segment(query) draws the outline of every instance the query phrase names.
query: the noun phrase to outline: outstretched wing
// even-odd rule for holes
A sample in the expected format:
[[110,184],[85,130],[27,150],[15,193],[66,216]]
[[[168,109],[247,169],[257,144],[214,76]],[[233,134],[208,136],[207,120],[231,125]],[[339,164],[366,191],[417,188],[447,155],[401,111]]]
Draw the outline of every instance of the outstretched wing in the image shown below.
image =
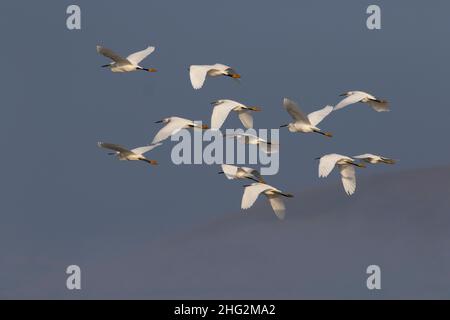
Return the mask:
[[228,115],[234,108],[238,106],[239,105],[235,102],[230,100],[219,100],[214,104],[215,106],[212,113],[211,118],[211,129],[220,129],[226,119]]
[[326,107],[311,113],[307,116],[312,126],[316,126],[327,116],[333,111],[333,107],[331,106],[326,106]]
[[295,121],[303,122],[308,124],[311,122],[310,121],[306,115],[302,112],[297,104],[293,101],[287,98],[284,98],[283,103],[283,105],[286,110],[291,116]]
[[373,154],[367,153],[366,154],[356,155],[358,156],[353,156],[353,158],[360,159],[378,158],[378,156]]
[[242,110],[238,111],[238,116],[244,127],[248,129],[253,128],[253,117],[251,113],[251,111],[245,110]]
[[367,94],[362,92],[358,92],[354,93],[340,101],[334,108],[334,110],[342,109],[343,108],[351,104],[353,104],[359,102],[364,98],[367,97]]
[[110,59],[117,63],[128,63],[128,60],[122,57],[111,50],[107,48],[97,45],[96,50],[97,48],[97,52]]
[[150,46],[145,49],[141,51],[136,52],[129,55],[126,59],[130,62],[135,65],[137,65],[144,59],[149,55],[155,50],[155,47],[151,46]]
[[370,100],[367,102],[375,111],[379,112],[383,112],[390,111],[388,102],[387,101],[377,100]]
[[115,151],[120,153],[127,154],[127,153],[130,154],[131,152],[131,151],[119,145],[110,143],[98,142],[98,146],[103,148]]
[[145,153],[150,151],[158,146],[162,145],[162,143],[155,143],[157,144],[153,144],[146,146],[140,147],[132,149],[131,152],[141,155],[145,154]]
[[261,183],[254,183],[249,186],[245,187],[244,192],[242,199],[241,206],[242,209],[247,209],[251,207],[254,203],[258,197],[260,193],[272,188],[271,186]]
[[191,122],[190,120],[179,118],[172,117],[172,119],[161,129],[159,131],[155,136],[151,144],[155,144],[160,142],[166,139],[172,135],[175,134],[182,129]]
[[282,221],[285,217],[285,205],[283,199],[278,195],[267,195],[268,199],[271,205],[273,210],[278,218]]
[[222,164],[221,166],[223,171],[225,175],[228,179],[235,179],[238,168],[237,166],[225,164]]
[[355,169],[353,165],[347,164],[345,165],[340,165],[340,170],[342,183],[345,191],[348,195],[352,195],[355,192],[356,188],[356,178]]
[[338,154],[327,154],[329,155],[325,155],[320,158],[319,167],[319,177],[327,177],[336,165],[336,162],[343,158],[347,158],[346,157]]
[[212,67],[208,65],[191,65],[189,69],[189,71],[191,83],[194,89],[200,89],[203,85],[206,78],[208,72]]

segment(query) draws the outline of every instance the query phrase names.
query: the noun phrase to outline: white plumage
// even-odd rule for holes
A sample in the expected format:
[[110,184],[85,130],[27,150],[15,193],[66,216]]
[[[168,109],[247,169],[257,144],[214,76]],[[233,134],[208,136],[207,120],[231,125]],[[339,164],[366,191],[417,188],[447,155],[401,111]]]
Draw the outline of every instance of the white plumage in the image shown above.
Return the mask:
[[369,153],[365,153],[367,154],[358,155],[353,158],[360,159],[363,161],[373,164],[382,163],[390,164],[394,164],[397,162],[393,159],[389,158],[378,155],[371,154]]
[[250,179],[255,181],[264,183],[264,180],[260,174],[256,169],[248,168],[250,167],[243,167],[225,164],[221,164],[222,170],[223,171],[218,173],[222,173],[229,179]]
[[324,178],[328,176],[336,165],[339,167],[340,172],[341,176],[341,180],[345,191],[348,195],[352,195],[356,189],[356,183],[355,166],[360,167],[366,167],[362,164],[358,163],[353,159],[347,156],[342,155],[338,154],[328,154],[321,157],[320,159],[318,172],[320,177]]
[[281,197],[293,197],[293,195],[282,192],[282,191],[264,183],[255,182],[250,185],[245,186],[244,192],[241,203],[241,208],[245,210],[251,207],[254,203],[260,194],[263,193],[267,197],[272,208],[276,215],[280,219],[284,219],[285,215],[285,206],[283,201]]
[[207,76],[213,77],[222,76],[228,76],[236,79],[240,78],[240,75],[234,71],[231,67],[221,64],[217,63],[213,65],[190,65],[189,72],[191,83],[194,89],[200,89],[203,85]]
[[350,91],[339,95],[346,97],[337,104],[334,108],[334,110],[338,110],[343,108],[351,104],[357,103],[359,102],[366,103],[371,106],[374,110],[378,112],[389,111],[389,106],[386,100],[379,99],[372,95],[368,93],[361,91]]
[[294,122],[279,127],[285,127],[287,126],[290,132],[299,132],[308,133],[312,132],[321,134],[330,137],[333,135],[330,133],[321,131],[317,126],[321,121],[333,111],[333,106],[326,106],[321,109],[311,113],[306,116],[300,109],[298,105],[293,101],[287,98],[284,98],[283,105],[286,110],[290,115],[293,118]]
[[236,112],[244,127],[248,129],[253,127],[253,118],[251,112],[254,111],[260,111],[260,107],[251,107],[232,100],[226,99],[222,99],[216,101],[212,103],[214,107],[211,118],[211,129],[220,129],[223,124],[231,111]]
[[153,68],[144,68],[139,65],[139,63],[154,51],[156,47],[150,46],[143,50],[131,54],[125,58],[117,54],[110,49],[101,46],[97,46],[97,52],[110,59],[114,61],[102,67],[108,67],[113,72],[130,72],[140,70],[151,72],[155,72],[157,70]]
[[233,133],[231,134],[227,134],[226,136],[230,138],[234,138],[241,143],[246,144],[258,145],[261,151],[262,151],[267,154],[270,154],[275,153],[279,151],[279,146],[277,143],[269,142],[264,139],[260,138],[255,135],[247,133]]
[[161,144],[159,143],[141,147],[138,147],[130,150],[119,145],[110,143],[98,142],[98,146],[103,148],[115,151],[110,155],[116,155],[119,160],[137,161],[138,160],[146,162],[153,165],[157,165],[157,161],[148,159],[143,155]]
[[210,128],[206,125],[202,125],[191,120],[183,118],[172,116],[155,122],[158,123],[164,123],[165,125],[155,136],[152,142],[154,144],[162,141],[168,138],[183,129],[192,128],[206,129]]

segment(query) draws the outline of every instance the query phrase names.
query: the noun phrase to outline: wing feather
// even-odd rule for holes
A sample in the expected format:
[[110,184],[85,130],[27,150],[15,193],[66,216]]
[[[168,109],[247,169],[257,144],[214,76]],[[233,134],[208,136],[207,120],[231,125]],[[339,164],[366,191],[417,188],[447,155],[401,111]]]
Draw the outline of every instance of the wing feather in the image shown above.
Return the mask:
[[339,165],[340,167],[341,178],[343,186],[345,191],[348,195],[352,195],[355,192],[356,188],[356,178],[355,169],[353,165],[347,164],[349,165]]
[[131,54],[126,58],[129,62],[130,62],[135,65],[137,65],[144,59],[153,52],[154,52],[155,48],[156,47],[150,46],[145,49]]
[[283,105],[286,110],[295,121],[303,122],[309,124],[310,124],[310,121],[306,115],[302,112],[297,104],[293,101],[287,98],[284,98],[283,103]]
[[110,49],[103,47],[98,45],[96,48],[98,53],[102,54],[103,56],[107,57],[117,63],[128,63],[128,60],[117,54]]
[[327,116],[333,111],[333,107],[331,106],[326,106],[326,107],[311,113],[307,116],[312,126],[316,126]]
[[205,81],[208,71],[212,69],[212,66],[206,65],[191,65],[189,69],[189,71],[191,83],[194,89],[200,89],[203,85]]

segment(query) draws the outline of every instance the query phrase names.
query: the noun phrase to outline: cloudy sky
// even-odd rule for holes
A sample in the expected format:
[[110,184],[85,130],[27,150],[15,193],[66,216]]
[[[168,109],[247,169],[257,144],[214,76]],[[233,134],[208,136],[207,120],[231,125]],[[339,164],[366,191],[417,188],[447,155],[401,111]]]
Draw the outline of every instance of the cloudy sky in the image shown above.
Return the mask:
[[[241,229],[264,220],[264,228],[251,230],[257,239],[267,232],[284,234],[283,226],[289,226],[290,240],[284,255],[294,248],[297,241],[307,240],[310,246],[300,246],[310,255],[324,247],[319,232],[300,236],[293,228],[298,225],[300,230],[319,230],[324,224],[332,230],[343,226],[335,216],[338,212],[351,222],[352,213],[371,206],[378,195],[370,182],[385,176],[404,179],[390,194],[406,200],[401,206],[387,200],[382,211],[401,215],[407,223],[409,209],[425,214],[433,209],[437,219],[445,219],[446,203],[435,209],[436,198],[429,198],[423,207],[408,205],[408,195],[427,191],[413,188],[411,181],[422,181],[403,174],[419,172],[435,188],[426,168],[445,174],[450,158],[447,138],[450,109],[447,101],[450,46],[448,40],[450,3],[436,0],[432,7],[421,1],[225,1],[102,1],[7,1],[0,2],[2,52],[0,138],[2,155],[0,246],[0,297],[167,297],[222,297],[239,292],[239,281],[234,288],[225,288],[206,277],[196,282],[172,283],[153,292],[141,289],[152,287],[154,273],[146,279],[144,267],[157,257],[176,279],[185,273],[176,268],[180,254],[188,254],[192,247],[175,245],[170,258],[161,254],[168,244],[158,245],[165,239],[180,239],[212,223],[220,230],[220,221],[232,219],[238,237],[245,233]],[[148,144],[160,126],[153,121],[173,115],[209,122],[212,100],[227,98],[264,108],[255,117],[255,128],[276,128],[290,120],[280,104],[284,96],[295,100],[308,112],[328,104],[337,104],[340,92],[364,89],[390,101],[392,112],[378,113],[363,105],[355,105],[331,115],[320,127],[334,133],[332,140],[316,135],[293,134],[281,130],[280,172],[266,179],[272,184],[297,196],[282,227],[261,198],[252,215],[244,216],[239,212],[243,183],[228,181],[217,175],[218,166],[195,165],[175,166],[169,155],[173,145],[169,140],[151,154],[161,165],[151,168],[143,163],[117,162],[96,146],[97,141],[108,141],[132,147]],[[341,190],[335,175],[326,180],[318,180],[315,157],[332,152],[352,155],[369,152],[383,154],[400,160],[398,165],[373,167],[358,173],[366,184],[349,200]],[[98,43],[125,55],[154,44],[156,50],[142,65],[159,69],[157,73],[114,74],[99,67],[109,61],[97,54],[95,48]],[[212,64],[218,62],[233,66],[243,76],[240,83],[226,79],[209,79],[201,91],[192,90],[187,69],[190,64]],[[290,295],[283,296],[261,285],[256,277],[245,284],[249,294],[259,291],[263,297],[325,297],[339,297],[340,287],[334,291],[319,281],[309,284],[308,289],[290,286]],[[366,296],[356,283],[365,262],[347,254],[342,270],[356,270],[343,297]],[[309,225],[308,219],[316,210],[309,200],[307,213],[302,207],[301,195],[322,201],[319,195],[327,190],[334,190],[329,209],[320,212],[321,219]],[[260,250],[261,242],[255,242],[243,249],[235,243],[235,259],[245,259],[245,274],[265,262],[267,255],[253,260],[252,250]],[[68,292],[65,288],[65,268],[71,264],[79,264],[84,273],[82,292]],[[366,8],[376,2],[382,9],[382,30],[371,31],[366,28]],[[71,31],[66,28],[66,7],[74,2],[81,7],[81,30]],[[450,239],[424,237],[431,242],[431,258],[439,267],[448,264],[448,256],[441,256],[439,241]],[[330,242],[329,252],[339,252],[339,247],[360,242],[362,237],[373,244],[371,236],[355,232],[345,241]],[[212,264],[225,280],[239,278],[206,257],[202,265]],[[425,278],[436,277],[436,269],[424,267],[416,272]],[[390,224],[385,215],[379,220],[367,213],[381,229]],[[229,251],[227,239],[211,239],[205,238]],[[306,269],[317,280],[323,267],[316,266]],[[403,287],[397,295],[412,297],[416,292]],[[229,127],[240,127],[236,117],[226,121]],[[329,263],[329,255],[316,263]],[[444,292],[430,284],[431,292]],[[194,244],[203,243],[201,232]],[[418,229],[423,220],[414,220]],[[122,280],[112,283],[115,274]],[[427,230],[433,235],[433,225]],[[398,257],[395,253],[383,257]]]

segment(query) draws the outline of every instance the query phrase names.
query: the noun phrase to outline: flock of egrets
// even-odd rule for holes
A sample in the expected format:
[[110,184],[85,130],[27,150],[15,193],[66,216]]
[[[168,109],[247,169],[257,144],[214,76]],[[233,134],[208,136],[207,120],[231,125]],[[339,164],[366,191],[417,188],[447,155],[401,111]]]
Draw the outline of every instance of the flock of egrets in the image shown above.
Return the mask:
[[[280,127],[288,127],[290,132],[316,133],[329,137],[333,137],[330,133],[322,131],[318,126],[320,122],[332,112],[355,103],[366,103],[378,112],[389,111],[387,101],[379,99],[368,93],[361,91],[350,91],[340,95],[346,97],[335,106],[328,106],[306,115],[300,109],[294,101],[284,98],[283,105],[294,121]],[[254,169],[227,164],[222,164],[222,173],[229,179],[245,179],[254,180],[252,184],[246,185],[242,199],[241,208],[246,209],[251,207],[261,193],[267,197],[277,217],[283,220],[285,213],[285,207],[282,197],[291,197],[293,196],[267,184],[258,171]],[[193,128],[202,129],[209,129],[209,127],[184,118],[172,116],[156,122],[165,125],[155,136],[150,145],[132,149],[128,149],[116,144],[98,142],[99,146],[113,151],[110,155],[116,155],[119,160],[136,160],[146,162],[154,166],[158,162],[147,158],[143,155],[158,146],[166,139],[183,129]],[[345,192],[350,196],[356,191],[356,182],[355,167],[365,168],[365,163],[375,164],[379,163],[394,164],[394,160],[381,156],[367,153],[358,156],[350,157],[333,153],[325,155],[319,158],[319,177],[327,177],[336,166],[339,168],[342,182]],[[250,106],[231,100],[219,100],[213,103],[214,107],[211,118],[211,129],[220,129],[231,111],[236,112],[240,120],[245,128],[253,128],[253,113],[262,110],[258,107]],[[139,65],[141,61],[153,52],[156,48],[151,46],[141,51],[131,54],[125,58],[102,46],[97,46],[97,52],[109,58],[112,62],[103,66],[108,68],[113,72],[125,72],[140,71],[155,72],[154,68],[145,68]],[[207,77],[227,76],[236,79],[241,77],[233,68],[222,64],[212,65],[191,65],[189,69],[190,80],[194,89],[201,89]],[[244,133],[232,135],[237,140],[247,144],[257,144],[265,152],[274,152],[275,146],[270,142],[253,135]]]

